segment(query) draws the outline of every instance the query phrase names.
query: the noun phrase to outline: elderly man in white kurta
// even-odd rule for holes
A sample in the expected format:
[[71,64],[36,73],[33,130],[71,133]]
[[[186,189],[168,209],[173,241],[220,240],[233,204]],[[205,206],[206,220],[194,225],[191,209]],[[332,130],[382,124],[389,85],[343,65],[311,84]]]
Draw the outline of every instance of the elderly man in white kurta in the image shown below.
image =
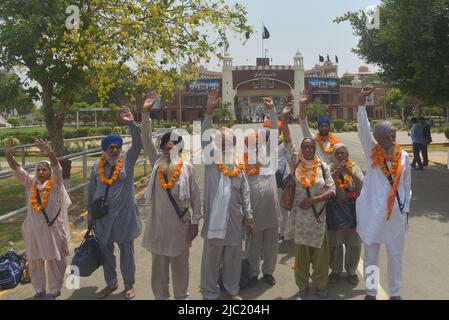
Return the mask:
[[12,138],[7,141],[5,148],[5,155],[14,175],[25,188],[28,207],[26,217],[22,225],[22,234],[24,239],[26,252],[32,284],[35,291],[34,299],[43,299],[46,295],[46,269],[48,274],[48,282],[50,291],[48,297],[53,300],[60,295],[67,264],[65,258],[69,255],[68,242],[69,237],[67,208],[71,203],[63,184],[62,169],[52,149],[43,140],[37,140],[36,145],[44,154],[48,154],[50,161],[40,161],[36,167],[36,176],[32,176],[17,163],[12,154]]
[[[151,287],[156,300],[169,300],[169,272],[171,267],[174,294],[174,298],[178,300],[186,300],[189,296],[188,290],[189,278],[189,250],[191,243],[198,234],[198,226],[201,215],[200,190],[196,174],[193,165],[185,159],[177,158],[178,150],[180,155],[183,143],[182,137],[173,132],[168,132],[162,137],[160,145],[161,153],[159,154],[152,140],[152,132],[148,113],[154,103],[156,96],[150,93],[144,103],[142,118],[142,131],[145,151],[153,167],[152,172],[146,193],[146,201],[149,206],[147,224],[143,239],[143,246],[152,253]],[[188,209],[190,204],[192,208],[192,215]],[[172,199],[167,195],[170,191]]]
[[[215,161],[216,157],[220,158],[223,149],[227,155],[232,154],[234,138],[232,130],[223,128],[215,135],[213,143],[203,142],[203,153],[211,157],[214,161],[205,164],[204,207],[204,225],[202,231],[204,242],[201,271],[201,292],[204,300],[218,299],[220,292],[218,285],[220,266],[221,262],[223,266],[223,282],[224,288],[233,299],[240,300],[239,291],[239,284],[241,273],[242,241],[243,225],[246,224],[248,234],[252,232],[254,222],[250,204],[250,191],[247,179],[243,169],[243,164],[237,165],[235,157],[233,159],[233,164],[227,164],[225,160],[220,163]],[[204,132],[212,127],[214,110],[219,102],[216,93],[209,94],[205,119],[202,126],[202,137],[204,140]],[[222,145],[231,146],[230,148],[222,148]]]
[[408,214],[410,209],[411,195],[411,177],[409,155],[396,144],[396,130],[392,124],[386,121],[379,123],[374,127],[373,134],[377,144],[373,140],[371,136],[371,129],[365,108],[365,98],[374,91],[374,87],[364,87],[359,97],[359,107],[357,115],[358,123],[358,134],[366,156],[367,169],[361,194],[356,203],[357,221],[357,230],[364,243],[364,274],[367,287],[367,295],[365,299],[370,300],[376,299],[378,284],[371,281],[379,277],[379,250],[381,244],[385,244],[388,258],[388,280],[389,294],[392,300],[399,300],[402,281],[402,259],[405,239],[408,229]]
[[[276,176],[277,154],[276,156],[278,125],[274,120],[270,122],[270,131],[268,136],[267,131],[259,132],[247,136],[245,142],[248,149],[248,154],[254,153],[256,161],[251,161],[251,155],[245,156],[245,163],[246,173],[251,193],[251,205],[255,222],[254,233],[248,237],[246,247],[246,253],[249,264],[250,274],[249,285],[253,286],[257,283],[260,270],[260,266],[261,254],[263,257],[263,264],[262,268],[263,278],[266,283],[272,286],[276,283],[273,275],[277,261],[279,233],[279,226],[281,219],[281,213],[277,191]],[[270,113],[270,119],[276,119],[276,115],[274,111],[274,105],[272,99],[267,97],[264,102]],[[265,157],[267,161],[265,165],[261,165],[257,161],[259,157]],[[267,140],[267,136],[270,138],[268,144],[258,144]],[[270,143],[274,141],[274,148]],[[274,159],[272,164],[270,157]],[[265,150],[268,145],[268,152]]]

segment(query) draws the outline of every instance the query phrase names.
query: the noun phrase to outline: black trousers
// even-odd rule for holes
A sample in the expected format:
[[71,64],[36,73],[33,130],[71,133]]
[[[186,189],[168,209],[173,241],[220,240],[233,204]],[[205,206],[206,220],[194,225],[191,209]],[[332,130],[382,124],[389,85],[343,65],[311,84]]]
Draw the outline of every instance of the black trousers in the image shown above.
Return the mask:
[[421,152],[423,159],[423,164],[424,166],[428,166],[428,145],[427,143],[423,143],[421,146]]
[[416,164],[418,164],[419,168],[423,169],[423,164],[420,157],[420,153],[422,149],[423,144],[419,143],[413,143],[413,152],[414,158],[413,156],[412,166],[416,168]]

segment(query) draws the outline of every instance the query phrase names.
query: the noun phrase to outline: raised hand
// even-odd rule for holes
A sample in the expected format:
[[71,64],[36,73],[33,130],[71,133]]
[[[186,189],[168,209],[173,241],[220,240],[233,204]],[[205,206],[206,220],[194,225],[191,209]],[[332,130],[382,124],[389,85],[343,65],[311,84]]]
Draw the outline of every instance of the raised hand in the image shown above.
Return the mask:
[[282,116],[288,118],[289,116],[292,112],[293,108],[293,104],[292,102],[288,102],[287,106],[282,110]]
[[147,94],[143,105],[143,112],[149,112],[149,111],[153,106],[156,100],[157,100],[157,95],[153,92],[151,92]]
[[4,150],[5,154],[9,154],[12,153],[13,141],[13,137],[9,137],[6,141],[6,142],[4,146]]
[[367,85],[369,86],[364,86],[361,90],[360,94],[359,95],[359,105],[365,105],[366,98],[370,95],[375,91],[375,87],[371,85]]
[[302,94],[301,92],[300,100],[300,104],[304,104],[303,105],[308,103],[310,99],[310,96],[307,90],[303,90]]
[[213,114],[215,110],[220,103],[221,102],[221,98],[218,97],[218,91],[214,89],[208,93],[208,95],[206,109],[206,113],[209,114]]
[[51,147],[49,146],[47,142],[42,139],[37,139],[35,142],[36,147],[39,148],[40,152],[44,155],[48,155],[53,152],[52,151]]
[[124,106],[123,105],[120,109],[120,119],[124,122],[128,124],[134,122],[134,118],[132,113],[129,109],[128,107]]
[[263,99],[264,103],[268,110],[270,110],[274,108],[274,104],[272,98],[268,97],[264,97]]

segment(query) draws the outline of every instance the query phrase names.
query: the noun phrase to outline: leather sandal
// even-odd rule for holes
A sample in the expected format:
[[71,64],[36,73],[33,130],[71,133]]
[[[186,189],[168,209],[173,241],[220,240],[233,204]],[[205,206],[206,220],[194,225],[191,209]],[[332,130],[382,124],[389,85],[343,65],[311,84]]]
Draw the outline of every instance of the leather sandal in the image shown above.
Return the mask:
[[107,285],[105,288],[98,292],[97,293],[96,295],[98,299],[103,299],[110,295],[111,294],[118,289],[118,284],[114,284],[110,285]]
[[133,287],[129,288],[124,290],[125,299],[127,300],[130,300],[134,298],[135,298],[135,291]]

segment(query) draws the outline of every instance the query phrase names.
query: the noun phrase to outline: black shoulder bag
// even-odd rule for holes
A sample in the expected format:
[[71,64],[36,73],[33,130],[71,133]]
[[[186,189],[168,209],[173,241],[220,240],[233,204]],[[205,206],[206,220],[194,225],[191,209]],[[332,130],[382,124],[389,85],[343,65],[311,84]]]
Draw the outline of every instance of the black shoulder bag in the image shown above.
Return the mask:
[[[320,219],[319,218],[324,211],[326,207],[326,204],[318,213],[314,205],[312,205],[312,209],[314,213],[314,215],[318,223],[320,223]],[[326,177],[324,168],[322,164],[321,163],[321,168],[324,181],[325,179],[326,181]],[[309,198],[312,198],[312,196],[309,188],[306,188],[306,191]]]
[[[92,210],[91,215],[92,213],[92,218],[93,220],[97,220],[102,218],[108,214],[108,208],[107,197],[110,186],[111,185],[107,184],[104,196],[98,198],[94,200],[91,206]],[[115,166],[111,169],[111,173],[109,179],[111,178],[115,170]]]
[[[349,227],[356,228],[356,218],[355,199],[350,202],[347,202],[336,197],[333,197],[326,205],[326,218],[327,226],[328,230],[333,231],[341,230]],[[339,177],[343,182],[344,178],[343,175],[340,173]],[[345,192],[351,192],[346,187]]]
[[[180,220],[181,219],[182,219],[187,212],[189,208],[181,209],[174,198],[172,194],[170,189],[166,189],[166,191],[170,201],[172,204]],[[164,174],[164,176],[167,181],[167,178]]]
[[[405,214],[404,213],[403,209],[404,211],[405,204],[401,202],[398,191],[396,189],[396,197],[401,214]],[[393,186],[394,182],[392,177],[390,174],[388,177],[388,180],[391,186]],[[384,158],[384,163],[386,168],[389,169],[387,163],[385,159]],[[408,212],[407,214],[407,224],[408,222]]]
[[[44,216],[45,219],[47,224],[49,227],[52,226],[60,214],[61,210],[61,208],[60,208],[56,216],[50,221],[48,216],[45,210],[46,209],[42,209],[41,211]],[[37,193],[37,201],[40,206],[41,204],[41,198],[38,190]]]

